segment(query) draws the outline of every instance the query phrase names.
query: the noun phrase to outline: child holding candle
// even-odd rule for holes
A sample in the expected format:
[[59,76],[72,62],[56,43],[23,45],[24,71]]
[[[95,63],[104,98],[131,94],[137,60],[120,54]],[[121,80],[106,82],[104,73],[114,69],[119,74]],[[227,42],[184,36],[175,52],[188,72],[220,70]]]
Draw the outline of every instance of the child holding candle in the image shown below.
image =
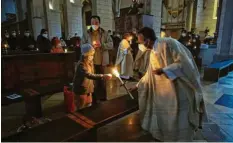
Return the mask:
[[81,51],[82,55],[81,60],[80,60],[76,69],[76,71],[73,82],[73,92],[75,93],[75,97],[77,104],[77,108],[80,109],[81,109],[90,105],[91,105],[92,101],[92,94],[94,91],[94,81],[92,80],[102,80],[104,79],[109,80],[113,77],[112,76],[111,74],[94,74],[94,67],[93,60],[95,52],[94,48],[89,44],[83,44],[81,47]]

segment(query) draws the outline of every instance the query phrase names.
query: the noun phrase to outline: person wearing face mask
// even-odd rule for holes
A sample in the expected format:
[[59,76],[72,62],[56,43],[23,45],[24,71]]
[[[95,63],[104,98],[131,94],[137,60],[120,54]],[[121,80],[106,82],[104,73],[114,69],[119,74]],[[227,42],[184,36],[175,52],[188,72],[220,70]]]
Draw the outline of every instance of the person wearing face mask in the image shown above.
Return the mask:
[[193,56],[195,59],[198,58],[200,51],[201,42],[198,35],[194,35],[192,39],[191,46],[192,44],[192,49],[191,54],[192,52]]
[[10,35],[7,31],[5,31],[4,36],[1,37],[3,37],[2,40],[3,41],[7,42],[8,43],[9,43]]
[[131,34],[127,33],[125,35],[124,33],[123,39],[120,44],[118,50],[115,66],[120,66],[120,70],[121,78],[126,79],[130,79],[130,77],[133,77],[133,65],[134,61],[133,60],[133,56],[131,51],[132,51],[129,41],[133,39],[132,38]]
[[184,45],[185,46],[187,46],[188,42],[188,38],[189,40],[187,33],[187,31],[186,30],[182,30],[181,35],[178,41]]
[[153,49],[150,55],[150,62],[146,73],[131,91],[137,89],[138,91],[139,113],[141,121],[141,127],[152,135],[156,140],[167,142],[188,142],[192,141],[195,133],[201,127],[203,115],[206,115],[201,82],[200,79],[200,75],[191,53],[179,42],[172,38],[161,38],[157,39],[155,33],[152,28],[144,27],[141,31],[139,36],[143,36],[144,42],[147,46]]
[[56,37],[53,37],[52,41],[51,39],[52,46],[51,53],[64,53],[64,50],[63,50],[61,41]]
[[139,78],[140,78],[146,73],[149,63],[149,61],[151,50],[149,46],[148,45],[147,47],[148,43],[144,43],[144,38],[140,32],[138,36],[139,38],[138,40],[140,44],[139,45],[139,50],[136,57],[134,65],[134,70],[138,72]]
[[9,39],[9,43],[8,43],[10,47],[11,50],[15,50],[19,48],[20,46],[19,39],[18,41],[17,35],[15,30],[14,29],[11,33],[11,35]]
[[29,29],[25,30],[24,35],[21,40],[21,45],[20,46],[22,50],[27,51],[35,50],[35,43],[36,45],[35,41],[31,35],[29,30],[27,30]]
[[116,32],[114,32],[113,39],[113,55],[112,53],[113,59],[112,57],[113,61],[111,62],[115,63],[116,62],[116,58],[118,50],[119,45],[121,41],[120,35]]
[[[77,105],[77,109],[81,109],[91,105],[92,103],[92,95],[94,91],[94,81],[92,80],[109,80],[113,77],[112,76],[111,74],[95,74],[94,71],[94,65],[93,61],[95,52],[95,49],[89,44],[83,44],[81,47],[81,49],[82,57],[77,66],[73,81],[73,91],[75,95],[76,105]],[[93,98],[93,102],[96,100],[94,95]]]
[[[103,28],[100,27],[100,17],[98,16],[92,16],[91,19],[91,27],[83,37],[82,39],[82,43],[88,43],[92,45],[95,49],[94,59],[93,60],[96,74],[103,74],[106,66],[110,64],[109,59],[109,50],[112,50],[113,48],[113,44],[112,39]],[[105,100],[107,99],[106,90],[106,86],[104,82],[102,81],[97,81],[96,84],[96,88],[94,93],[95,95],[93,96],[98,96],[97,98],[100,100]]]
[[37,48],[38,48],[40,52],[45,53],[50,53],[50,51],[52,47],[50,40],[48,38],[48,31],[45,29],[41,29],[41,33],[40,34],[37,38]]
[[137,30],[138,29],[134,28],[132,30],[132,39],[131,46],[133,50],[133,58],[135,59],[138,52],[138,43],[137,34]]

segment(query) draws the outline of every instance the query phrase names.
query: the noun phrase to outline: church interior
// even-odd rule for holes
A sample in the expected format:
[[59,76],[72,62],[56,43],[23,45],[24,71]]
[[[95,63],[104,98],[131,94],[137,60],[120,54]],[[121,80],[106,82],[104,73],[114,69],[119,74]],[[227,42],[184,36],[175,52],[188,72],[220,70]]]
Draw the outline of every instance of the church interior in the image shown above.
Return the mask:
[[[148,73],[150,65],[143,73],[135,67],[139,51],[149,51],[140,49],[142,44],[139,37],[144,27],[148,27],[154,31],[157,40],[162,39],[174,39],[185,47],[198,71],[203,92],[203,101],[208,119],[202,121],[202,126],[195,130],[193,137],[193,142],[233,142],[233,17],[233,0],[1,0],[1,142],[8,142],[140,142],[159,142],[164,140],[157,139],[150,132],[142,129],[141,102],[140,92],[132,89],[138,86],[143,77]],[[91,96],[91,103],[87,106],[78,110],[75,104],[77,95],[74,91],[78,74],[85,77],[82,82],[91,81],[86,88],[89,92],[93,88],[93,94],[88,93],[85,100]],[[106,49],[95,50],[95,56],[93,56],[94,66],[90,74],[80,72],[80,62],[85,61],[86,53],[82,49],[88,42],[92,41],[91,47],[93,48],[100,36],[100,45]],[[120,67],[114,72],[118,59],[123,55],[126,61],[131,58],[133,62],[132,76],[119,76],[123,71],[124,64],[120,63]],[[94,74],[103,75],[100,83],[85,78]],[[131,49],[120,55],[121,46],[124,39]],[[97,52],[103,54],[101,66],[95,63]],[[99,24],[98,30],[95,30],[94,23]],[[112,42],[111,49],[107,49],[110,40]],[[104,34],[96,35],[95,31],[99,32]],[[104,66],[103,61],[108,61]],[[126,69],[131,68],[127,64]],[[167,103],[162,103],[164,107]],[[189,75],[192,76],[192,70]]]

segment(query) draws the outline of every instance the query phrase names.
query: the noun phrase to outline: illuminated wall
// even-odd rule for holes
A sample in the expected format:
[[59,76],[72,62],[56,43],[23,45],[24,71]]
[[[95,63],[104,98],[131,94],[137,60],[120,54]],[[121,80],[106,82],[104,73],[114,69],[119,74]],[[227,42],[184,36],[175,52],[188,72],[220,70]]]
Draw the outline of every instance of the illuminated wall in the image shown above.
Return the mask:
[[203,5],[203,1],[205,0],[198,0],[197,13],[196,21],[196,25],[197,31],[204,31],[207,26],[210,30],[209,35],[213,35],[214,31],[215,32],[217,20],[216,18],[217,12],[217,3],[218,5],[217,1],[219,0],[208,0],[205,6],[207,7],[204,10]]

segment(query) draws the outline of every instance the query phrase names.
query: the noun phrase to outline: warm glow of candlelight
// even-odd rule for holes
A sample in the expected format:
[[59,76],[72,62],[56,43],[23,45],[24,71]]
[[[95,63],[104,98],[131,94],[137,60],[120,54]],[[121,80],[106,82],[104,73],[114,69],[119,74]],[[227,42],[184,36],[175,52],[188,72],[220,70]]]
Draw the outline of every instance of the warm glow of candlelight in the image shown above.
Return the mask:
[[95,41],[93,41],[93,45],[97,44],[97,42]]
[[67,53],[67,49],[65,49],[65,53]]
[[118,69],[114,69],[112,70],[113,74],[117,77],[120,77],[120,75],[118,71],[116,70]]

